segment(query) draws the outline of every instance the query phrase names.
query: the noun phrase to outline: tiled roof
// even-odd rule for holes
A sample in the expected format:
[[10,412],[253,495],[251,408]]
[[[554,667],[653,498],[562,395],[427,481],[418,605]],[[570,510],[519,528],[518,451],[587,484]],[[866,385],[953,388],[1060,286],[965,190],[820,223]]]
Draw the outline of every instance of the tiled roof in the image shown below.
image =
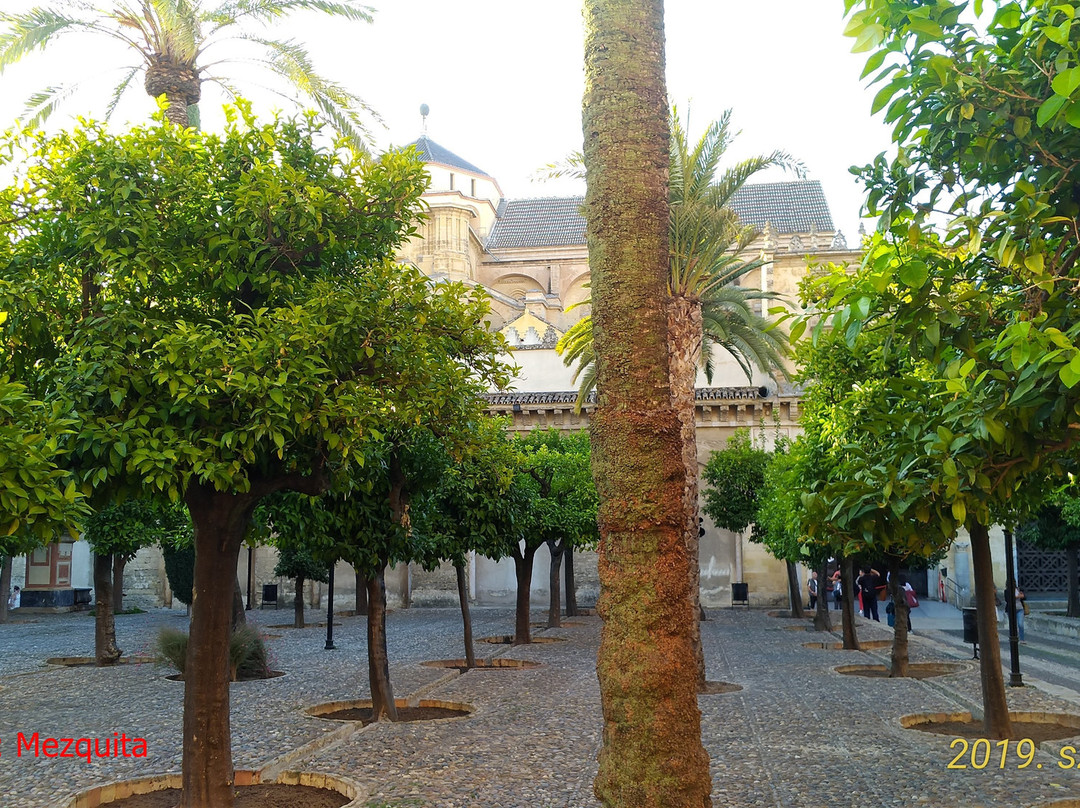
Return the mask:
[[468,171],[481,176],[490,176],[485,172],[444,147],[436,143],[423,134],[420,138],[407,145],[415,147],[423,160],[427,162],[437,163],[443,165]]
[[767,221],[774,232],[783,234],[790,233],[808,233],[815,229],[819,232],[832,232],[834,228],[829,209],[820,182],[815,180],[792,181],[744,185],[732,198],[730,206],[743,223],[763,228]]
[[[555,198],[512,199],[502,201],[487,246],[490,251],[513,248],[585,245],[585,221],[580,210],[584,197],[561,197]],[[732,198],[731,207],[744,223],[762,229],[767,221],[775,234],[821,232],[832,232],[834,228],[829,209],[820,182],[815,180],[792,181],[744,185]]]
[[[577,391],[561,391],[559,392],[512,392],[490,393],[485,395],[489,406],[512,405],[573,404],[577,399]],[[722,388],[698,388],[695,392],[696,401],[735,400],[767,398],[771,391],[764,387],[724,387]],[[595,404],[596,394],[594,390],[587,400],[587,404]]]
[[491,251],[514,248],[560,246],[585,244],[585,220],[580,211],[583,197],[563,197],[503,200],[498,211],[498,217],[485,247]]

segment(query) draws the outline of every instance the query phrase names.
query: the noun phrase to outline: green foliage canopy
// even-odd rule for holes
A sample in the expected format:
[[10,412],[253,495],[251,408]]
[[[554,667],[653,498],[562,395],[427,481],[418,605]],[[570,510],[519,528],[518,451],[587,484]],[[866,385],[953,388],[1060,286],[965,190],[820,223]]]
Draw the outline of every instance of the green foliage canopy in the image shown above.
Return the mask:
[[728,439],[726,448],[712,453],[705,467],[703,476],[709,487],[704,490],[703,495],[705,500],[704,511],[718,527],[735,532],[741,532],[756,520],[771,454],[763,448],[753,444],[748,430],[740,429]]

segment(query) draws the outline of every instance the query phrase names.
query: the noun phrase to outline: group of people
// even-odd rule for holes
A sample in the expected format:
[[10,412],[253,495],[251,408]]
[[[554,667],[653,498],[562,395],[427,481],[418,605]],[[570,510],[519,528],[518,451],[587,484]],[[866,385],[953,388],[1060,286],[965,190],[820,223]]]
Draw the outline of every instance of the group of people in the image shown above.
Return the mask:
[[[858,598],[860,611],[865,618],[880,622],[878,602],[886,598],[882,595],[888,585],[888,577],[882,575],[870,566],[863,566],[855,582],[855,593]],[[841,573],[838,568],[826,581],[823,590],[817,572],[813,570],[807,583],[810,610],[816,609],[818,597],[832,594],[835,610],[841,609],[843,596]],[[1024,615],[1028,613],[1024,592],[1017,587],[1015,591],[1015,609],[1019,642],[1025,642]],[[908,631],[912,630],[910,615],[910,610],[919,606],[917,597],[911,584],[901,575],[898,579],[908,606]],[[895,618],[895,607],[891,601],[885,606],[889,624],[893,625]],[[1003,598],[998,597],[998,607],[1004,608]],[[998,616],[1003,620],[1004,610]]]
[[[887,579],[870,566],[860,568],[860,574],[855,581],[855,587],[860,609],[865,618],[880,622],[878,602],[887,586]],[[825,584],[823,594],[817,571],[812,571],[807,584],[809,596],[809,606],[811,610],[816,608],[819,595],[826,597],[832,593],[835,610],[842,609],[843,589],[841,572],[838,568]],[[918,601],[912,585],[901,577],[899,580],[909,607],[908,620],[908,630],[911,631],[910,608],[918,607]],[[892,603],[885,608],[892,624]]]

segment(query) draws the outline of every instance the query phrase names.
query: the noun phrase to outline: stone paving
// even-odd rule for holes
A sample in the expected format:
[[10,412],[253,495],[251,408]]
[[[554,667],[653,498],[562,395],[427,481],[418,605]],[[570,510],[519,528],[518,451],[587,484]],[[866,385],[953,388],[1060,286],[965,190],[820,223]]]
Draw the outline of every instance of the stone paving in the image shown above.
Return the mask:
[[[387,629],[395,694],[469,703],[475,710],[469,718],[408,724],[383,724],[340,732],[341,724],[308,717],[301,710],[315,703],[368,696],[363,618],[339,618],[335,651],[323,651],[324,628],[272,630],[273,667],[287,671],[286,677],[232,685],[233,752],[237,768],[285,767],[347,776],[367,790],[366,806],[395,807],[595,808],[591,788],[601,728],[595,658],[600,622],[595,618],[575,618],[581,625],[542,633],[566,641],[518,648],[478,644],[478,653],[543,662],[543,667],[527,670],[475,671],[463,675],[417,665],[420,660],[461,657],[460,618],[455,610],[415,609],[391,613]],[[912,636],[911,659],[961,661],[965,667],[953,675],[917,682],[842,676],[832,671],[836,665],[887,661],[888,649],[871,653],[803,648],[822,635],[784,629],[797,621],[769,618],[761,611],[717,610],[703,627],[709,678],[742,684],[742,692],[702,697],[703,737],[711,758],[716,808],[918,806],[942,808],[1035,808],[1055,799],[1080,798],[1080,771],[1059,769],[1058,745],[1045,745],[1026,770],[1011,751],[1004,770],[997,751],[987,769],[948,770],[950,738],[901,729],[897,718],[908,713],[966,710],[979,705],[979,675],[967,649],[932,631]],[[63,614],[0,626],[0,808],[51,808],[84,788],[118,779],[179,770],[182,685],[164,680],[167,671],[154,665],[73,669],[42,666],[45,657],[92,654],[92,617]],[[15,738],[18,731],[58,737],[106,737],[117,731],[148,739],[149,758],[100,761],[15,757]],[[132,653],[146,648],[160,625],[184,626],[184,613],[160,611],[118,617],[119,644]],[[1008,690],[1012,709],[1080,713],[1080,696],[1032,687]],[[479,609],[474,612],[476,637],[511,631],[511,611]],[[860,622],[861,639],[888,639],[889,628]],[[285,611],[247,613],[261,625],[288,621]]]

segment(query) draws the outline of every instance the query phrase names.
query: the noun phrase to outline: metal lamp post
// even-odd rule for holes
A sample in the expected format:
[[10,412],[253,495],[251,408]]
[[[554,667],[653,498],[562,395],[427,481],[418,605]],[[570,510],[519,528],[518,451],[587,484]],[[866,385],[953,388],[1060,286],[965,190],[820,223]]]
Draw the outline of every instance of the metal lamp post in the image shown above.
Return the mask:
[[334,569],[336,562],[330,563],[328,578],[328,595],[327,618],[327,629],[325,646],[325,650],[334,650],[335,646],[333,640],[334,600]]
[[1017,687],[1024,686],[1019,664],[1019,643],[1015,595],[1016,591],[1015,568],[1013,552],[1013,535],[1011,530],[1006,529],[1004,533],[1006,565],[1006,585],[1005,600],[1008,616],[1010,656],[1011,660],[1010,686]]

